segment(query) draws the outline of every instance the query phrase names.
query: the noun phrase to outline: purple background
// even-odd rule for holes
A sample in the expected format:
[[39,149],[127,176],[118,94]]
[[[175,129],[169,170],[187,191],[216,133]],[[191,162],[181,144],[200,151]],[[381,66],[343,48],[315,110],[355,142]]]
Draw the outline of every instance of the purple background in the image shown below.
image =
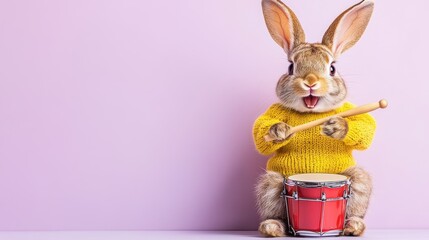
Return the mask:
[[[258,221],[254,206],[253,187],[267,160],[254,150],[251,133],[253,122],[275,100],[274,89],[278,78],[287,68],[286,56],[270,37],[265,26],[259,1],[238,0],[208,1],[193,0],[179,1],[121,1],[117,0],[31,1],[0,1],[0,230],[8,230],[199,229],[256,229]],[[357,161],[373,174],[375,190],[367,219],[369,228],[429,228],[428,206],[428,148],[429,120],[427,95],[429,87],[428,66],[429,18],[427,1],[396,2],[379,0],[368,28],[360,42],[340,59],[337,68],[346,80],[352,103],[363,104],[386,98],[391,102],[389,109],[373,112],[379,125],[372,148],[355,154]],[[299,17],[310,42],[319,41],[326,28],[338,14],[357,1],[296,1],[286,1]]]

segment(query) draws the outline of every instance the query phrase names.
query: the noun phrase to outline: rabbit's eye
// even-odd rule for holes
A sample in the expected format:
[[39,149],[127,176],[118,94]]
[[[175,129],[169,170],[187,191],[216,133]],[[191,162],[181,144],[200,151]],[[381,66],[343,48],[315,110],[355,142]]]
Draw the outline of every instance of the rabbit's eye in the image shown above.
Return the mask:
[[334,76],[336,72],[336,69],[333,64],[332,66],[331,64],[330,69],[330,75],[333,76]]
[[288,73],[289,75],[293,75],[294,73],[294,64],[292,63],[291,62],[288,68]]

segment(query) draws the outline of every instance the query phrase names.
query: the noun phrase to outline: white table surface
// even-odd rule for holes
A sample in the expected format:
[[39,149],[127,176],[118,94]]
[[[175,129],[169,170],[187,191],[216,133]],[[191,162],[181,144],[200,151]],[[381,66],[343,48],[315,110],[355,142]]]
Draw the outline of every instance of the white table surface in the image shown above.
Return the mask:
[[[2,231],[0,234],[0,240],[153,240],[192,240],[207,239],[214,240],[255,239],[268,239],[262,237],[255,231]],[[333,239],[337,240],[346,239],[350,240],[357,239],[368,239],[366,240],[379,239],[393,240],[400,239],[409,240],[420,239],[429,240],[429,230],[410,230],[402,229],[400,230],[368,230],[364,236],[359,238],[345,237],[336,237],[322,238],[325,239]],[[305,239],[310,240],[316,238],[292,238],[295,239]],[[280,240],[285,238],[276,238]]]

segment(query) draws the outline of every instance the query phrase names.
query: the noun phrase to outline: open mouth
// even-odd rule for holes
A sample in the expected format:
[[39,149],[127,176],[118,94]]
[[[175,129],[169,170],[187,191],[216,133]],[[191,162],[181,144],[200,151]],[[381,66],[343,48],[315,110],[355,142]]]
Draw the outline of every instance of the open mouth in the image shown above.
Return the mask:
[[319,97],[311,95],[308,96],[303,98],[303,100],[307,108],[312,109],[316,106],[319,100]]

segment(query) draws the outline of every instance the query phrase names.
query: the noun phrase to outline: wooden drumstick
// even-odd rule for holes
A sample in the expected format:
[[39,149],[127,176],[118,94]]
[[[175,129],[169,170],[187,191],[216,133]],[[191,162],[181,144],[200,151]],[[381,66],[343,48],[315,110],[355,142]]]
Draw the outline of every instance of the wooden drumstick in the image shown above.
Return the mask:
[[[387,100],[383,99],[378,102],[368,104],[357,107],[337,114],[323,118],[312,121],[304,124],[292,127],[286,130],[286,138],[293,134],[322,124],[327,121],[333,117],[347,117],[361,114],[365,113],[370,112],[379,108],[386,108],[388,104]],[[275,139],[268,135],[267,135],[263,137],[267,142],[275,140]]]

